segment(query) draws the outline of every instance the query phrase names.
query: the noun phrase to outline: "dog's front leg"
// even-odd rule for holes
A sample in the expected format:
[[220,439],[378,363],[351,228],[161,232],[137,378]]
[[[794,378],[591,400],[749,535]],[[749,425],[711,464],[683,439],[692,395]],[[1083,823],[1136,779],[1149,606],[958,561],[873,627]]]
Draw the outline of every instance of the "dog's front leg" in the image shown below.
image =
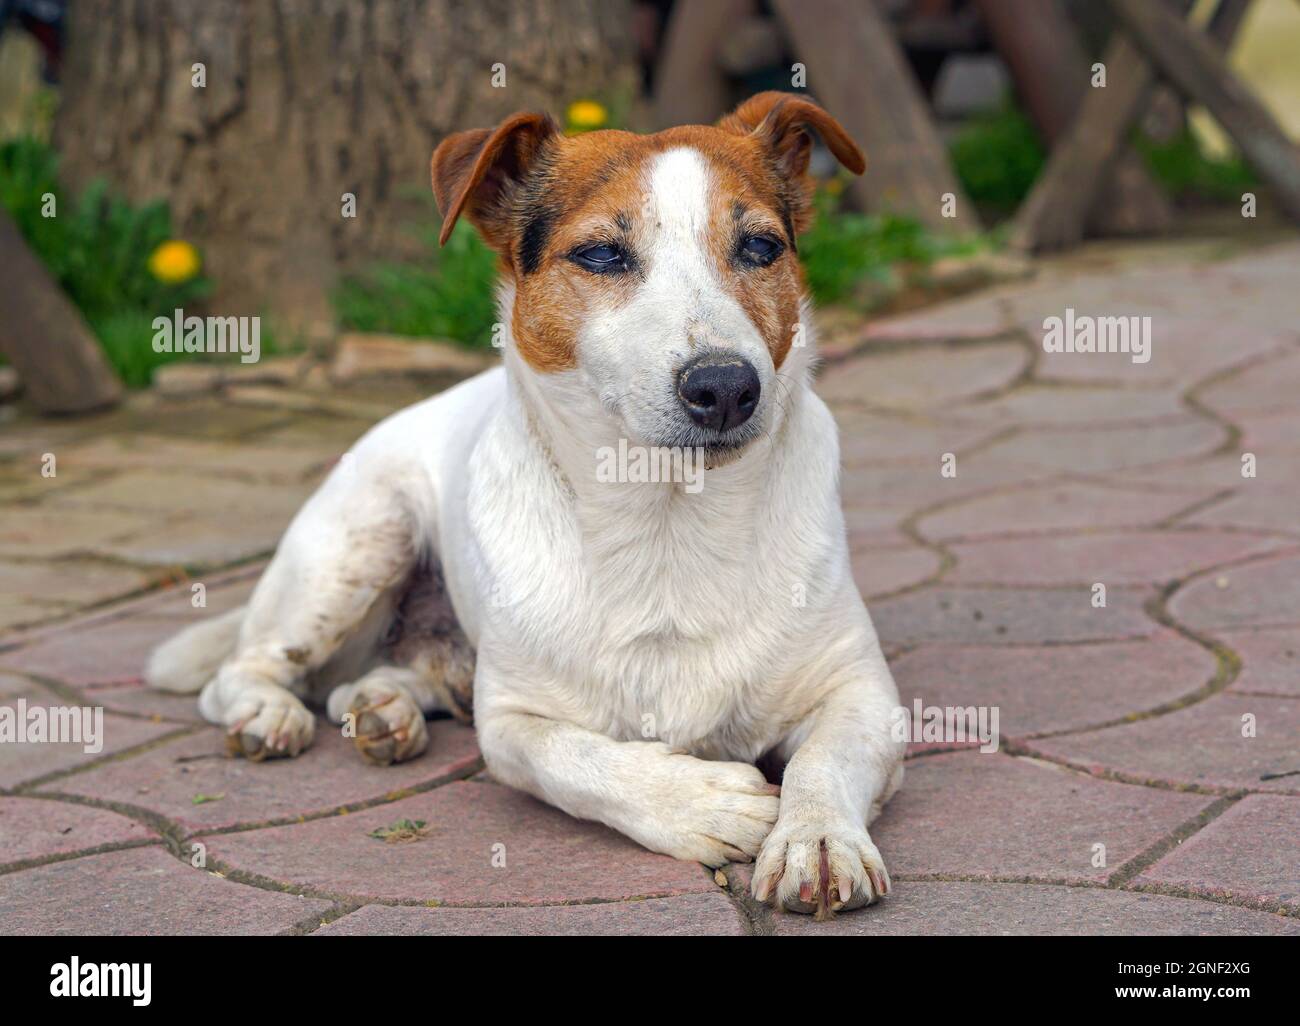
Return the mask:
[[475,712],[479,743],[489,769],[499,781],[529,793],[578,818],[601,822],[656,852],[716,867],[730,861],[751,861],[777,818],[779,788],[767,783],[759,769],[746,763],[705,761],[686,754],[657,741],[618,741],[575,724],[523,711],[509,702],[494,701],[483,677],[489,673],[480,648]]
[[780,749],[789,759],[783,778],[780,817],[758,856],[752,887],[756,898],[790,910],[816,913],[820,919],[835,911],[870,903],[890,890],[889,875],[866,827],[901,783],[904,746],[890,735],[898,696],[882,656],[843,673],[842,681],[826,690],[816,709],[794,730]]

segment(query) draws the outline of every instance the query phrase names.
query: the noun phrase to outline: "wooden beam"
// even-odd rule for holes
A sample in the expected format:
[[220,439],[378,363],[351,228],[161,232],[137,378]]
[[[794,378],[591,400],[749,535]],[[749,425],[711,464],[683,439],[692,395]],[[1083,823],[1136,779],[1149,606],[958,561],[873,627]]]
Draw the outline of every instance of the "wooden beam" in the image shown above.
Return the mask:
[[[979,222],[975,209],[960,187],[925,100],[887,21],[879,13],[876,3],[863,0],[771,0],[799,61],[807,66],[810,87],[864,150],[869,165],[866,174],[852,183],[850,193],[860,206],[873,211],[889,211],[913,216],[932,229],[946,232],[978,230]],[[955,197],[956,218],[943,218],[943,197],[948,192]]]
[[1253,168],[1275,188],[1280,205],[1294,219],[1300,222],[1300,151],[1254,94],[1232,73],[1215,42],[1196,32],[1163,5],[1144,0],[1107,0],[1121,26],[1165,78],[1188,98],[1204,105],[1236,143]]
[[108,406],[119,400],[123,389],[100,346],[80,314],[27,245],[20,231],[5,211],[0,208],[0,266],[4,266],[5,298],[0,305],[0,351],[9,359],[24,386],[27,399],[39,412],[56,414],[82,413]]
[[[1007,64],[1023,104],[1050,151],[1069,130],[1089,90],[1090,63],[1061,0],[976,0],[976,5],[999,52]],[[1087,211],[1085,230],[1102,235],[1122,234],[1151,235],[1168,231],[1174,220],[1173,206],[1150,176],[1139,155],[1126,145],[1119,153],[1100,194],[1106,200]]]
[[665,35],[664,47],[655,74],[654,118],[659,128],[665,128],[683,124],[710,124],[727,112],[731,105],[730,85],[719,60],[720,43],[729,27],[753,14],[753,0],[710,0],[710,2],[683,2],[674,4]]

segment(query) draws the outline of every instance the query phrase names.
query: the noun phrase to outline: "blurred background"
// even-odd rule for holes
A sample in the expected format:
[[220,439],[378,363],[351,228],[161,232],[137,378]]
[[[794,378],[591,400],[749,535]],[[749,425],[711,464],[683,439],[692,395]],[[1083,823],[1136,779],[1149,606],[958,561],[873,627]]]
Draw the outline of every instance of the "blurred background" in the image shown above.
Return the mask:
[[[0,323],[0,399],[13,404],[23,392],[45,413],[102,407],[155,380],[174,389],[210,387],[215,373],[171,364],[211,362],[206,354],[157,353],[151,345],[153,317],[173,312],[261,316],[265,376],[297,353],[327,351],[355,334],[383,338],[382,359],[402,361],[393,339],[415,338],[473,352],[491,346],[493,258],[463,224],[440,253],[427,169],[432,147],[449,132],[489,124],[518,109],[549,109],[573,132],[712,121],[744,97],[763,88],[807,92],[839,117],[869,155],[868,175],[851,183],[820,153],[817,223],[800,247],[808,280],[833,339],[834,327],[1032,273],[1035,254],[1073,248],[1089,239],[1266,236],[1291,229],[1232,129],[1168,84],[1123,40],[1112,3],[1089,0],[555,0],[544,2],[212,0],[0,0],[0,203],[11,223],[0,235],[7,279]],[[1144,0],[1182,10],[1291,141],[1300,132],[1300,5],[1293,0]],[[1071,137],[1086,113],[1103,126],[1115,110],[1085,110],[1103,86],[1113,108],[1127,89],[1129,116],[1113,124],[1114,151],[1086,181],[1087,203],[1066,169],[1035,207],[1027,202],[1054,149],[1090,144]],[[1259,195],[1259,211],[1243,218],[1243,195]]]

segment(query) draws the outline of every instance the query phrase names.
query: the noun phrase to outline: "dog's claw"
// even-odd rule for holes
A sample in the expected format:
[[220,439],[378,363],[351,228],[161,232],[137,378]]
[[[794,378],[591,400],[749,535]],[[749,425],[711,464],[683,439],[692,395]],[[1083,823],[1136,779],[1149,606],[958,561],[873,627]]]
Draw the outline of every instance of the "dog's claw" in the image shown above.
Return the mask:
[[386,765],[407,760],[422,753],[427,745],[428,735],[422,712],[407,692],[378,682],[361,682],[348,707],[355,719],[355,746],[366,761],[376,765]]

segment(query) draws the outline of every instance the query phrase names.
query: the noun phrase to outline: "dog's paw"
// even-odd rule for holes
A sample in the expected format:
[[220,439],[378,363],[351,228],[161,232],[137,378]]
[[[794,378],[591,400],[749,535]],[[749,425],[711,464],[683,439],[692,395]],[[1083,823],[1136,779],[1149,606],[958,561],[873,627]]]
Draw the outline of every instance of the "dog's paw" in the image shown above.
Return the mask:
[[810,820],[778,821],[759,854],[753,875],[752,892],[757,901],[772,903],[776,908],[814,914],[824,920],[837,911],[846,911],[874,902],[891,890],[891,882],[883,860],[865,828],[842,822]]
[[222,714],[221,721],[227,732],[227,749],[231,754],[257,761],[277,757],[294,757],[309,746],[314,738],[315,720],[299,699],[285,689],[269,684],[249,684]]
[[682,753],[668,753],[659,782],[663,789],[655,804],[660,813],[653,837],[642,841],[646,846],[684,860],[700,862],[714,868],[729,862],[751,862],[778,818],[780,788],[767,782],[759,769],[745,763],[704,761]]
[[327,709],[332,719],[342,720],[344,713],[351,713],[356,732],[354,742],[359,752],[368,761],[382,766],[407,760],[422,754],[428,744],[428,732],[423,712],[408,691],[395,683],[374,678],[367,678],[354,684],[338,688],[330,696]]

